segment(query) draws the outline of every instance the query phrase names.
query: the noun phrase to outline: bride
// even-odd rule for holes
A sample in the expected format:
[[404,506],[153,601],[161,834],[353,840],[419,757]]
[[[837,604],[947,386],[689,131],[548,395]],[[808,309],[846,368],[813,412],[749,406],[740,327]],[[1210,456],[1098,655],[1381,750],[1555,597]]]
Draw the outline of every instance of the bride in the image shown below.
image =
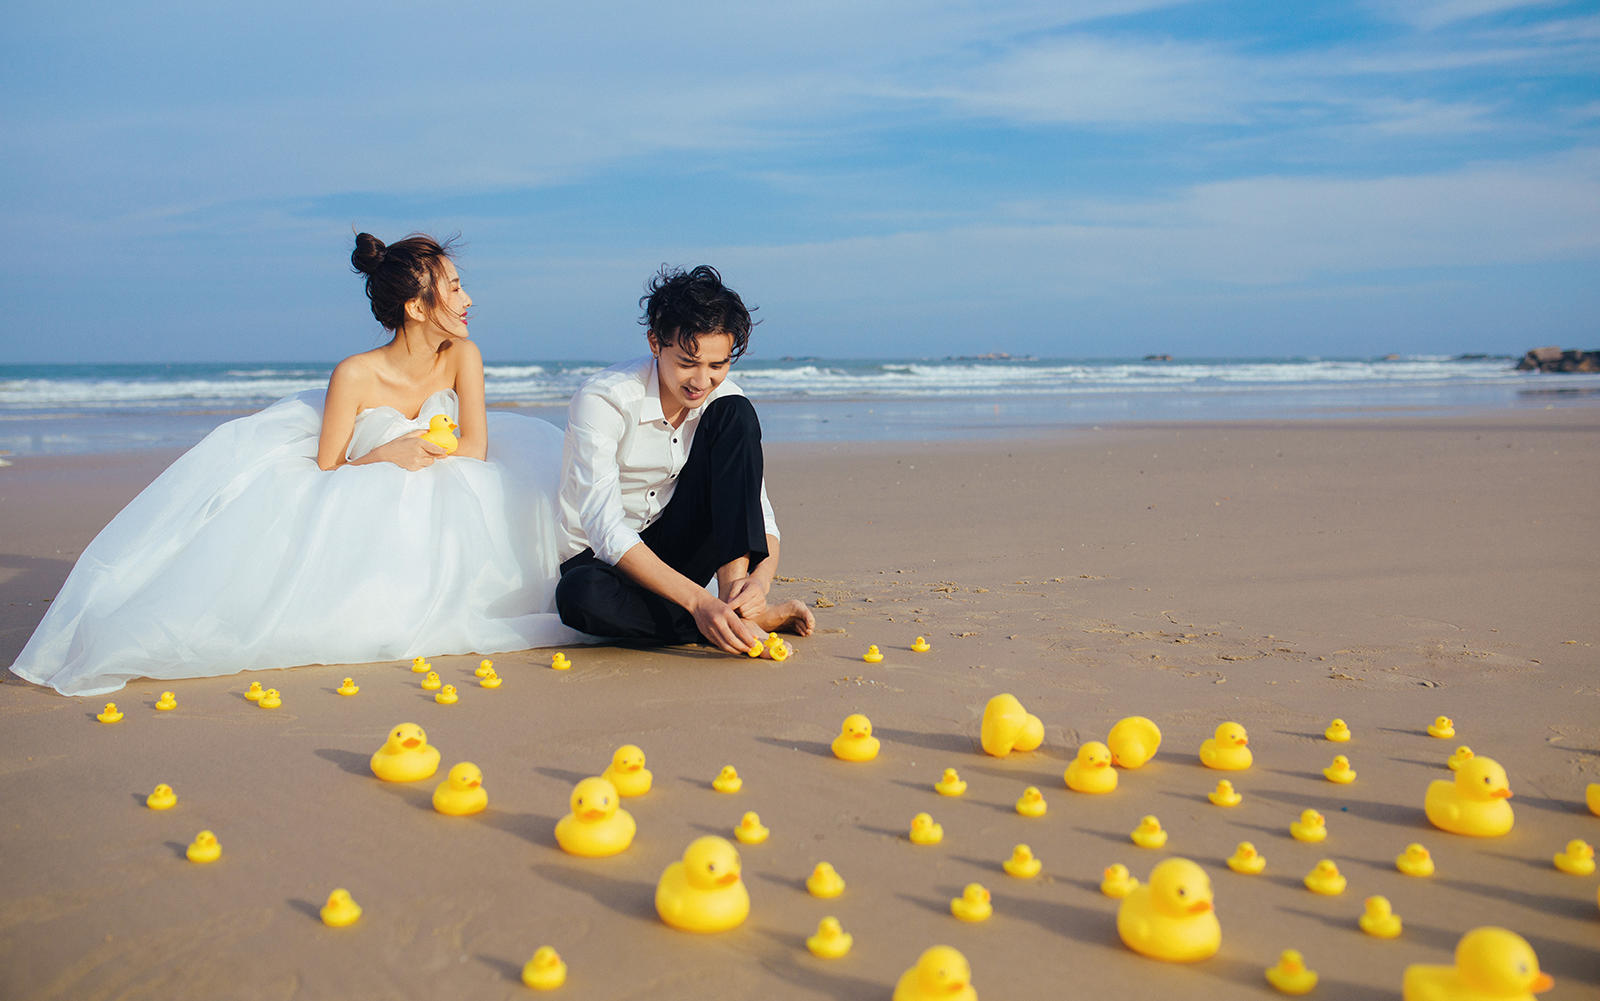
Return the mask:
[[[419,234],[388,246],[365,232],[357,236],[351,263],[365,276],[373,316],[393,335],[388,344],[343,360],[326,388],[289,396],[258,413],[220,425],[141,492],[88,546],[11,670],[22,678],[72,696],[116,691],[133,678],[173,679],[315,663],[354,663],[471,652],[490,653],[585,641],[553,612],[558,575],[555,500],[560,483],[562,432],[549,422],[515,414],[486,415],[482,355],[468,337],[468,297],[446,246]],[[436,414],[459,426],[459,446],[451,453],[422,437]]]

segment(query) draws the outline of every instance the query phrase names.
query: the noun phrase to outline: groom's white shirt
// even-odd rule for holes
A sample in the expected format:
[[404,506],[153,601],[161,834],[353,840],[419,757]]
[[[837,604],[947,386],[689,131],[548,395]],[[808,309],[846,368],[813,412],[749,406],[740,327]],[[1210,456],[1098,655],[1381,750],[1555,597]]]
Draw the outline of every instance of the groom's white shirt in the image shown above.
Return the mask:
[[[564,446],[560,513],[563,561],[590,547],[602,561],[614,565],[641,540],[639,533],[657,519],[670,500],[705,406],[722,397],[745,395],[731,378],[725,380],[697,407],[689,411],[679,428],[672,428],[663,412],[655,357],[649,354],[596,373],[582,384],[570,403]],[[766,533],[776,538],[779,532],[763,479],[760,497]]]

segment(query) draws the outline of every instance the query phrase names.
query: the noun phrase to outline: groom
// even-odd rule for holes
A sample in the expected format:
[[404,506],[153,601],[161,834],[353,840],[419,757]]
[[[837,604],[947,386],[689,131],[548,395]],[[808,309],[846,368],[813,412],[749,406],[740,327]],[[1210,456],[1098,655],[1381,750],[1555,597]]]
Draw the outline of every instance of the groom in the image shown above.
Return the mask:
[[[751,403],[726,375],[746,348],[752,325],[748,309],[714,268],[702,265],[689,271],[661,269],[641,301],[650,354],[606,369],[585,381],[569,404],[560,503],[564,548],[555,604],[564,623],[589,634],[660,644],[709,643],[729,653],[743,654],[776,629],[808,635],[815,624],[810,610],[798,599],[770,605],[767,599],[779,558],[779,531],[765,490],[759,420]],[[715,576],[717,595],[704,586]]]

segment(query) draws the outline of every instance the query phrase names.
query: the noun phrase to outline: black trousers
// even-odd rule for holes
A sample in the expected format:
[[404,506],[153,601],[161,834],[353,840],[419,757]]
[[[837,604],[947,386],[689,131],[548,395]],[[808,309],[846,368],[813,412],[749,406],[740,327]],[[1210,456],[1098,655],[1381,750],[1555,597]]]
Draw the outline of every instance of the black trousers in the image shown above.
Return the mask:
[[[661,560],[699,585],[708,582],[720,567],[740,557],[747,557],[752,570],[769,555],[760,498],[763,470],[760,424],[752,404],[743,396],[729,396],[710,403],[702,413],[689,454],[679,474],[672,498],[656,520],[640,533],[642,540]],[[603,562],[588,549],[564,562],[556,591],[556,606],[563,623],[590,634],[655,644],[680,644],[704,642],[690,611],[642,586],[617,567]]]

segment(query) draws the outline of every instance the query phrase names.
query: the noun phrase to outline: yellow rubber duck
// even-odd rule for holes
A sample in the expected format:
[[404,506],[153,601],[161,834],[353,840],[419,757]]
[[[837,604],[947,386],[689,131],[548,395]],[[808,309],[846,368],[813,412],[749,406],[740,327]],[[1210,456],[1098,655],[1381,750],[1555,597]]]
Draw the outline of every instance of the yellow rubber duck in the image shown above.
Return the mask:
[[1020,843],[1015,845],[1011,856],[1002,862],[1002,868],[1007,874],[1017,878],[1026,879],[1032,878],[1038,875],[1042,868],[1042,861],[1035,857],[1029,845]]
[[1131,716],[1119,720],[1111,729],[1105,742],[1112,754],[1112,762],[1117,768],[1136,769],[1147,763],[1158,751],[1162,738],[1161,729],[1151,720],[1142,716]]
[[1347,742],[1351,740],[1352,732],[1344,719],[1334,718],[1324,732],[1325,739],[1334,742]]
[[1248,736],[1244,727],[1234,722],[1226,722],[1218,726],[1213,737],[1205,740],[1200,747],[1199,756],[1202,763],[1207,767],[1219,770],[1244,770],[1250,768],[1254,758],[1248,747]]
[[115,702],[109,702],[105,704],[103,711],[96,715],[96,719],[103,724],[113,724],[122,720],[124,714],[120,711]]
[[1265,971],[1266,980],[1277,990],[1282,993],[1295,996],[1307,994],[1315,987],[1318,981],[1318,974],[1306,966],[1302,955],[1298,950],[1288,949],[1282,951],[1276,964]]
[[1146,815],[1130,835],[1131,841],[1141,847],[1155,849],[1160,848],[1166,844],[1168,836],[1155,815]]
[[155,709],[162,711],[169,711],[177,708],[177,701],[174,693],[170,691],[163,691],[155,704]]
[[488,659],[483,659],[475,669],[474,673],[477,678],[483,678],[495,674],[495,669],[492,660]]
[[812,872],[806,879],[806,888],[811,895],[826,899],[839,896],[845,890],[845,882],[830,863],[823,861],[816,864]]
[[244,694],[244,698],[253,702],[259,700],[264,693],[262,686],[259,682],[251,682]]
[[479,680],[480,687],[488,689],[496,689],[502,686],[503,680],[491,667],[491,670]]
[[169,809],[176,805],[177,799],[175,792],[170,785],[164,783],[156,785],[153,790],[146,798],[146,804],[149,809],[156,810],[164,810]]
[[1433,737],[1443,739],[1455,737],[1455,731],[1453,720],[1449,717],[1440,715],[1427,727],[1426,732]]
[[619,854],[630,846],[636,832],[636,822],[629,812],[620,807],[620,798],[615,787],[606,779],[597,776],[583,779],[574,786],[569,798],[570,812],[556,823],[555,836],[560,847],[568,853],[584,857],[606,857]]
[[1573,839],[1567,843],[1564,850],[1555,854],[1553,859],[1555,867],[1562,872],[1573,875],[1586,876],[1593,874],[1596,869],[1594,848],[1587,842],[1581,839]]
[[712,788],[717,792],[730,794],[738,792],[742,787],[742,780],[733,765],[725,765],[720,770],[718,774],[712,781]]
[[547,945],[539,947],[521,971],[522,983],[535,990],[553,990],[562,986],[567,978],[567,965],[553,947]]
[[573,666],[572,663],[563,652],[558,652],[552,655],[551,669],[555,670],[562,671],[568,670]]
[[1591,812],[1600,817],[1600,783],[1589,783],[1586,788],[1586,804]]
[[917,636],[911,645],[910,649],[914,652],[928,652],[931,648],[931,644],[922,636]]
[[1237,792],[1229,780],[1223,779],[1218,782],[1216,788],[1208,795],[1208,799],[1215,805],[1226,807],[1237,806],[1242,800],[1242,795]]
[[280,707],[282,703],[281,696],[277,689],[273,688],[268,688],[256,703],[259,708],[266,709],[272,709]]
[[942,826],[934,821],[930,814],[924,812],[916,814],[911,821],[908,837],[914,844],[923,845],[934,845],[942,841],[943,833]]
[[1298,819],[1290,824],[1290,834],[1296,840],[1309,843],[1319,843],[1325,840],[1327,836],[1327,830],[1324,816],[1312,808],[1303,811]]
[[766,652],[768,657],[775,662],[784,662],[793,654],[793,648],[787,643],[780,640],[777,644],[768,646]]
[[736,847],[726,839],[709,835],[696,839],[687,846],[682,859],[668,865],[658,883],[655,900],[658,914],[667,925],[683,930],[706,933],[725,931],[741,924],[748,916],[750,905],[749,894],[741,878],[741,862]]
[[805,940],[809,951],[820,958],[830,959],[844,957],[850,950],[853,943],[853,936],[843,930],[839,920],[832,916],[826,916],[819,922],[816,933]]
[[1323,859],[1318,861],[1314,867],[1304,878],[1304,885],[1313,892],[1322,895],[1338,895],[1343,893],[1347,885],[1347,879],[1339,871],[1336,863],[1329,859]]
[[950,946],[935,946],[922,953],[916,964],[899,976],[891,1001],[977,1001],[977,994],[971,982],[971,966],[962,953]]
[[445,815],[464,816],[480,812],[487,807],[487,794],[481,770],[472,762],[462,762],[453,766],[449,771],[446,779],[437,786],[433,794],[432,803],[435,810]]
[[325,904],[320,910],[321,921],[329,927],[346,927],[358,920],[363,910],[354,900],[346,889],[336,888],[330,894]]
[[454,704],[458,701],[459,697],[455,687],[451,684],[445,684],[435,695],[434,700],[437,704],[446,705]]
[[753,845],[763,843],[768,839],[770,832],[768,828],[762,824],[758,814],[752,811],[744,813],[734,832],[736,840],[743,844]]
[[1103,870],[1103,876],[1100,886],[1100,890],[1105,896],[1119,900],[1127,896],[1139,883],[1138,879],[1132,876],[1127,867],[1120,863],[1116,863]]
[[1080,747],[1075,758],[1067,767],[1063,776],[1066,786],[1073,791],[1091,794],[1105,794],[1115,791],[1119,780],[1116,771],[1112,766],[1112,753],[1107,745],[1097,741],[1088,741]]
[[1048,805],[1041,792],[1037,787],[1027,786],[1015,804],[1015,809],[1018,814],[1031,818],[1039,818],[1046,814]]
[[1402,985],[1402,1001],[1532,1001],[1534,995],[1554,986],[1553,977],[1540,971],[1535,951],[1520,935],[1502,928],[1486,926],[1468,931],[1458,942],[1452,965],[1412,964],[1404,969]]
[[643,796],[651,790],[653,783],[653,773],[646,767],[646,754],[641,748],[633,744],[626,744],[618,747],[614,752],[610,763],[601,776],[612,782],[619,794],[625,798]]
[[1043,739],[1043,727],[1039,718],[1027,712],[1013,694],[1003,693],[992,697],[986,705],[981,724],[980,741],[985,752],[993,756],[1005,757],[1013,751],[1030,751],[1039,747]]
[[1358,924],[1363,932],[1376,938],[1390,939],[1398,937],[1402,931],[1402,921],[1399,915],[1394,913],[1390,902],[1385,896],[1375,895],[1366,898],[1364,902],[1364,912],[1358,919]]
[[880,663],[883,659],[883,655],[878,646],[870,644],[862,659],[868,663]]
[[454,432],[459,430],[459,426],[443,414],[437,414],[430,417],[428,430],[421,436],[422,440],[430,442],[445,450],[445,454],[453,454],[459,446],[459,442]]
[[1437,827],[1448,832],[1480,837],[1503,836],[1512,829],[1514,821],[1513,811],[1508,801],[1512,795],[1505,769],[1492,759],[1484,756],[1475,756],[1455,772],[1454,780],[1435,780],[1428,786],[1424,805],[1427,818]]
[[186,856],[189,861],[196,863],[208,863],[216,861],[220,857],[221,851],[220,844],[211,830],[202,830],[197,834],[192,842],[186,849]]
[[1458,771],[1463,764],[1475,756],[1473,750],[1468,746],[1462,745],[1457,747],[1447,760],[1447,767],[1452,771]]
[[942,796],[953,797],[959,797],[966,791],[967,785],[966,781],[962,780],[954,768],[947,768],[943,770],[941,779],[934,785],[935,790]]
[[1330,782],[1337,784],[1349,784],[1354,782],[1356,778],[1356,771],[1351,767],[1348,757],[1344,755],[1337,755],[1333,759],[1331,764],[1322,770],[1322,774]]
[[1396,858],[1396,869],[1407,876],[1422,877],[1432,876],[1435,871],[1435,864],[1428,849],[1419,843],[1410,843]]
[[977,882],[966,884],[961,895],[952,899],[950,906],[951,913],[960,920],[970,923],[982,922],[992,916],[993,911],[990,891]]
[[1265,857],[1259,853],[1253,844],[1247,841],[1241,841],[1234,852],[1225,862],[1231,870],[1238,873],[1251,875],[1258,874],[1264,870],[1265,864]]
[[1135,887],[1120,903],[1117,915],[1117,927],[1120,938],[1133,951],[1155,959],[1178,962],[1199,961],[1214,955],[1220,947],[1221,929],[1214,908],[1210,880],[1200,866],[1187,859],[1175,857],[1160,862],[1151,872],[1149,883]]
[[440,675],[434,671],[429,671],[421,682],[421,686],[424,690],[435,691],[439,690],[443,685]]
[[412,673],[424,674],[429,672],[432,669],[430,664],[425,657],[420,656],[413,658],[411,666]]
[[417,781],[431,777],[437,770],[440,758],[439,750],[427,744],[424,729],[413,723],[402,723],[391,730],[384,745],[371,757],[370,766],[375,775],[384,781],[401,782]]
[[344,696],[353,696],[359,693],[359,687],[352,678],[347,677],[342,680],[341,684],[336,690],[337,694]]
[[854,762],[864,762],[874,760],[880,750],[880,741],[872,735],[872,724],[867,716],[858,713],[847,716],[841,726],[841,732],[832,742],[832,750],[835,756],[842,760]]

